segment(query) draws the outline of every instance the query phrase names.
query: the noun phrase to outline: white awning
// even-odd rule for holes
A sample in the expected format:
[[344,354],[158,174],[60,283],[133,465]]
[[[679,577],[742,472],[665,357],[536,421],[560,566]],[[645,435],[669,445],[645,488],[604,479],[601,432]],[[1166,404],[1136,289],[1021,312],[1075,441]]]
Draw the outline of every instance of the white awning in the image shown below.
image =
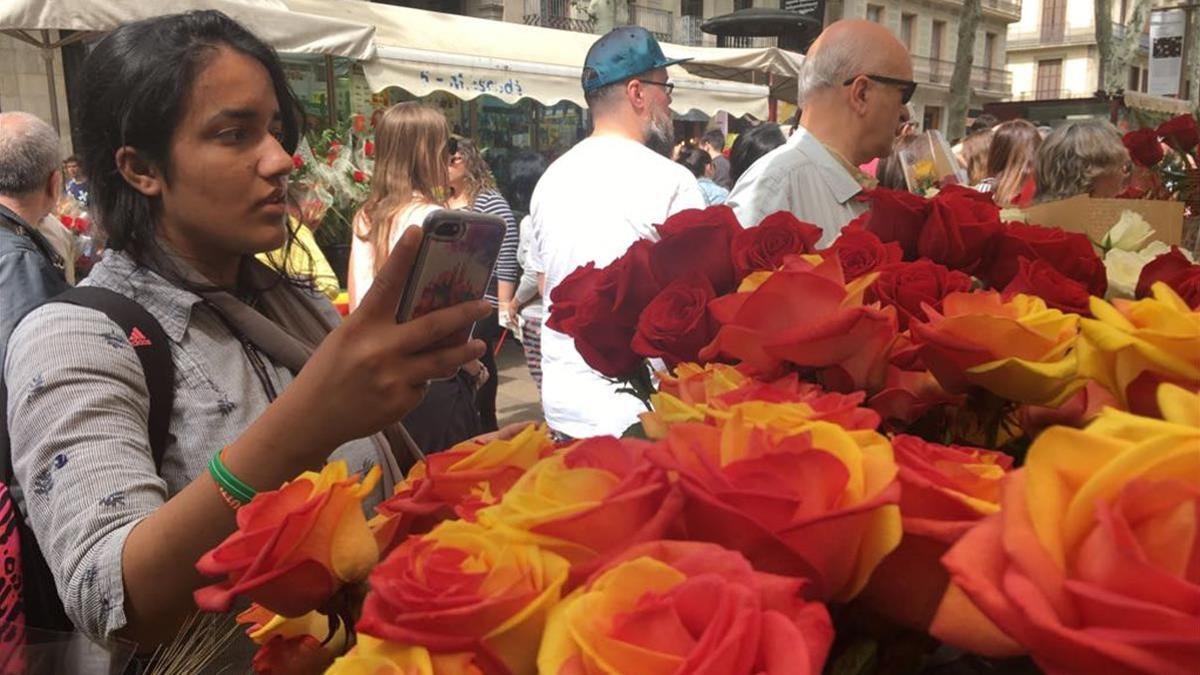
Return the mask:
[[[376,26],[377,57],[362,64],[369,84],[376,92],[393,85],[422,96],[441,89],[467,101],[487,93],[511,104],[526,97],[548,105],[567,100],[584,106],[580,75],[587,51],[599,36],[588,34],[349,0],[284,0],[291,9]],[[694,109],[711,114],[721,110],[736,115],[752,114],[765,119],[768,113],[768,88],[764,85],[698,76],[690,72],[703,64],[688,63],[687,68],[673,67],[670,74],[675,84],[673,108],[682,114]],[[790,68],[793,59],[773,53],[781,50],[728,50],[687,48],[664,43],[663,52],[670,58],[692,56],[718,60],[712,68]]]
[[64,30],[87,32],[107,32],[126,22],[203,8],[220,10],[241,23],[277,50],[283,52],[331,55],[367,61],[375,56],[374,29],[371,25],[294,11],[282,0],[205,0],[202,4],[192,0],[3,0],[0,4],[0,32],[48,49],[60,45],[33,35],[29,31]]

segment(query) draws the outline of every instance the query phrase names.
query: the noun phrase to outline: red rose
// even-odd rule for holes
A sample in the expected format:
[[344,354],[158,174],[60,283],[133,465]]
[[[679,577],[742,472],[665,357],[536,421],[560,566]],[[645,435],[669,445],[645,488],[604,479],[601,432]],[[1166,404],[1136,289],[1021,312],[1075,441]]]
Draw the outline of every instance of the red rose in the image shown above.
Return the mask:
[[643,359],[632,351],[631,344],[640,314],[661,289],[650,267],[650,254],[654,245],[647,240],[637,240],[624,255],[605,268],[599,270],[591,263],[574,271],[555,287],[551,294],[551,315],[546,325],[573,338],[576,348],[590,367],[609,377],[621,377],[639,365]]
[[364,155],[368,158],[373,158],[375,154],[375,146],[373,142],[368,139],[364,144]]
[[366,128],[366,119],[364,115],[360,114],[354,114],[351,119],[351,127],[355,133],[363,133]]
[[304,159],[298,154],[292,155],[292,161],[294,169],[298,169],[302,168],[304,164]]
[[703,210],[689,209],[670,216],[658,229],[661,239],[650,251],[650,265],[659,287],[696,270],[709,279],[717,295],[727,294],[735,290],[736,276],[730,254],[733,238],[743,231],[731,208],[720,204]]
[[917,240],[917,254],[950,268],[970,273],[980,266],[982,258],[1003,228],[999,215],[1000,211],[991,198],[970,188],[951,186],[945,188],[932,200],[930,211]]
[[758,226],[745,229],[734,236],[732,243],[732,257],[739,281],[755,271],[776,271],[782,263],[785,256],[795,254],[813,253],[823,231],[814,225],[800,221],[790,212],[780,211],[766,217]]
[[365,180],[365,174],[360,170],[355,170],[352,175],[353,179],[356,183],[363,183]]
[[1156,130],[1158,135],[1170,146],[1181,152],[1188,152],[1200,145],[1200,130],[1198,130],[1196,118],[1192,115],[1184,114],[1171,119],[1161,124]]
[[708,279],[696,271],[672,282],[645,308],[638,321],[637,330],[632,342],[634,352],[646,357],[660,357],[671,367],[681,362],[698,361],[698,352],[715,336],[716,326],[706,306],[716,296]]
[[928,319],[923,306],[927,304],[937,310],[941,311],[942,299],[949,293],[971,291],[972,279],[962,272],[951,270],[925,259],[912,262],[889,263],[879,268],[880,274],[868,292],[868,300],[875,300],[897,308],[901,330],[906,330],[910,320],[924,321]]
[[1172,288],[1192,309],[1200,309],[1200,264],[1194,264],[1183,254],[1177,246],[1172,246],[1170,251],[1160,255],[1143,267],[1135,291],[1138,299],[1151,296],[1151,288],[1155,282],[1162,281]]
[[1006,299],[1020,293],[1037,296],[1043,299],[1050,308],[1090,317],[1090,294],[1082,284],[1061,273],[1051,264],[1045,260],[1030,261],[1021,257],[1019,272],[1005,288],[1003,294]]
[[904,191],[878,188],[867,193],[865,198],[870,204],[870,211],[855,220],[868,230],[876,234],[882,241],[899,243],[907,260],[912,260],[918,257],[918,239],[930,212],[931,202],[923,197]]
[[1145,167],[1152,167],[1158,164],[1163,158],[1164,154],[1156,131],[1152,129],[1139,129],[1125,134],[1122,139],[1125,146],[1134,162]]
[[858,226],[846,226],[833,245],[821,252],[822,257],[837,255],[841,262],[846,281],[856,279],[874,271],[886,264],[900,262],[904,254],[899,244],[895,242],[884,243],[877,235]]
[[979,271],[995,290],[1006,288],[1018,272],[1020,257],[1032,260],[1042,259],[1064,275],[1082,284],[1090,294],[1102,297],[1107,289],[1107,273],[1103,262],[1086,236],[1082,234],[1066,232],[1060,229],[1014,222],[1004,224],[1002,233],[996,240],[987,266]]

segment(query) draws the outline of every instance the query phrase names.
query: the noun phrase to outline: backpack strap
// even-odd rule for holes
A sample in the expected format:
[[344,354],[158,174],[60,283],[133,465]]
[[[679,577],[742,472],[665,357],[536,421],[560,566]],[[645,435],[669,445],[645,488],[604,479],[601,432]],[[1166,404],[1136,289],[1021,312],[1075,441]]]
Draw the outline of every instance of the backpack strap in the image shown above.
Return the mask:
[[91,286],[73,287],[53,298],[48,302],[60,302],[93,309],[102,312],[120,328],[132,346],[141,364],[149,395],[148,436],[156,469],[160,469],[169,439],[169,428],[174,396],[174,366],[171,356],[169,339],[159,323],[141,304],[112,290]]

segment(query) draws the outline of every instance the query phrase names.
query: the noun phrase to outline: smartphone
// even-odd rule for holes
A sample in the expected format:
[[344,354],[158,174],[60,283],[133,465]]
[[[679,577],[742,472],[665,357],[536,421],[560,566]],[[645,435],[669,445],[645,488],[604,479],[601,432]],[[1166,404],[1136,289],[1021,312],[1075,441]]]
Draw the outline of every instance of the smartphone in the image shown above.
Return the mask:
[[[482,299],[488,287],[505,233],[506,225],[501,218],[491,215],[453,210],[439,210],[428,215],[423,224],[423,236],[415,264],[410,272],[396,315],[397,322],[405,322],[435,311],[469,301]],[[473,331],[473,327],[457,335],[449,336],[438,343],[437,347],[466,343]]]

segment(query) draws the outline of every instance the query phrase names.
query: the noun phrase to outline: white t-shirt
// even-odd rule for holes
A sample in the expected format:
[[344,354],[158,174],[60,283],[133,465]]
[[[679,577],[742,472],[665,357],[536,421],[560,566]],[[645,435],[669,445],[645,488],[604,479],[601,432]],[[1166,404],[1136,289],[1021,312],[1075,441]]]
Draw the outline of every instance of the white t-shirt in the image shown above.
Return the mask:
[[[349,276],[353,279],[354,297],[350,299],[352,307],[357,307],[375,279],[375,251],[372,243],[359,237],[358,233],[365,232],[366,228],[362,220],[363,216],[361,212],[354,218],[349,269]],[[444,207],[434,204],[421,202],[408,205],[394,217],[388,241],[388,251],[393,250],[400,238],[409,226],[421,226],[428,214]]]
[[[590,262],[603,267],[625,253],[637,239],[658,239],[655,227],[677,211],[705,207],[705,201],[695,178],[688,170],[630,139],[612,136],[593,136],[578,143],[549,167],[537,185],[530,204],[534,243],[530,258],[533,269],[546,275],[544,300],[549,317],[552,291],[571,271]],[[568,336],[545,327],[541,336],[543,379],[542,399],[546,421],[556,431],[577,438],[607,434],[618,435],[636,422],[644,407],[633,396],[616,392],[617,387],[586,365]]]

